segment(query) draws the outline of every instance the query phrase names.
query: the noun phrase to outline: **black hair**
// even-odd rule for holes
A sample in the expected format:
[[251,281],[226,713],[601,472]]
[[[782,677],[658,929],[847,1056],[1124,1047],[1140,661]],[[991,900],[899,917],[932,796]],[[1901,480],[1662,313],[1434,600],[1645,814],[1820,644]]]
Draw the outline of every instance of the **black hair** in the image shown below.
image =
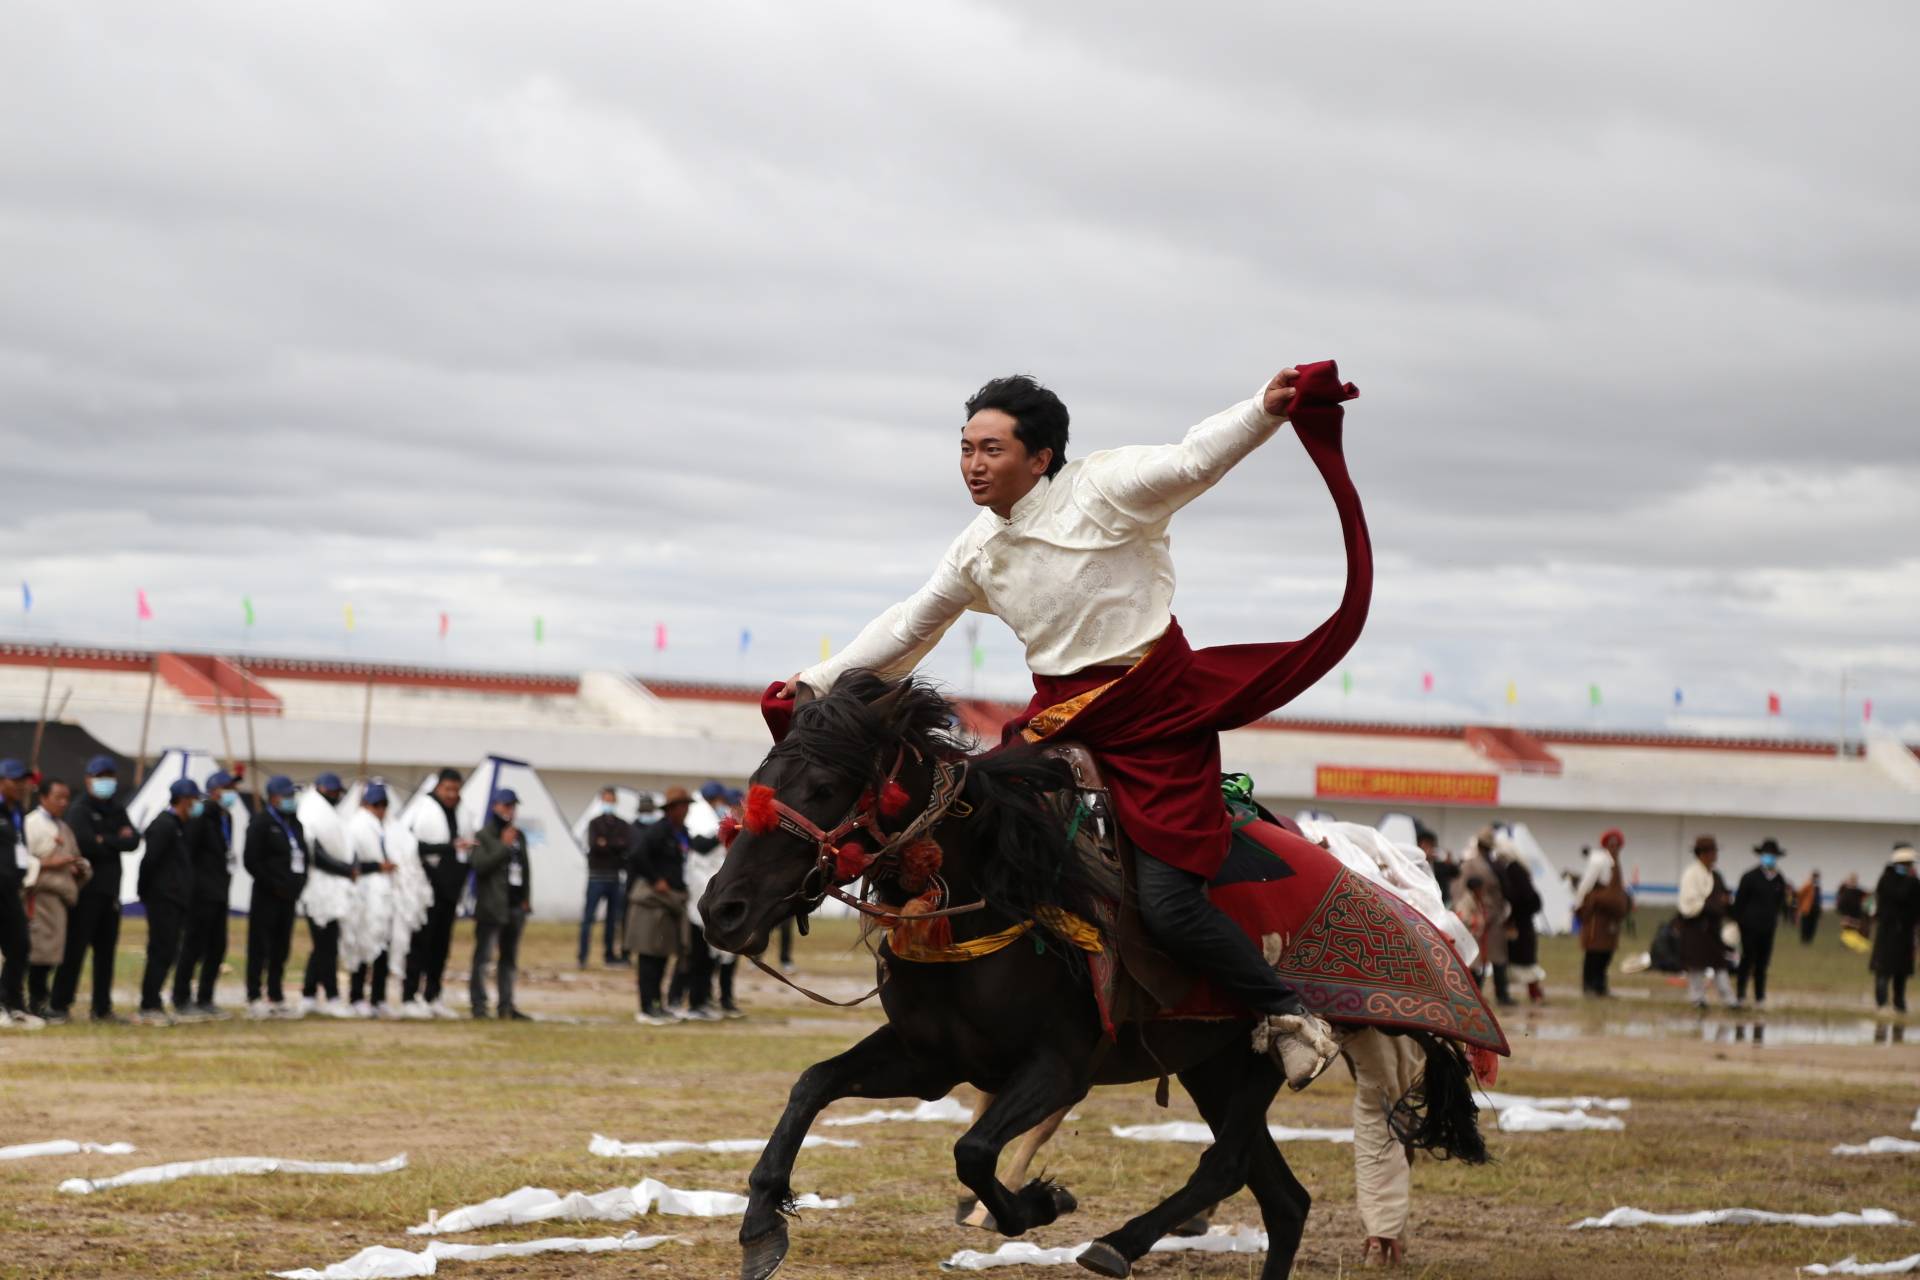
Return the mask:
[[984,385],[964,404],[969,420],[982,409],[996,409],[1014,418],[1016,435],[1031,454],[1048,448],[1052,454],[1047,474],[1050,478],[1065,465],[1069,430],[1069,412],[1060,398],[1029,375],[1017,374],[991,380]]
[[71,795],[73,791],[72,785],[62,778],[55,776],[49,776],[41,779],[38,785],[39,794],[44,797],[56,786],[65,787]]
[[464,776],[456,769],[450,767],[440,770],[436,779],[436,784],[451,781],[457,784],[464,784]]

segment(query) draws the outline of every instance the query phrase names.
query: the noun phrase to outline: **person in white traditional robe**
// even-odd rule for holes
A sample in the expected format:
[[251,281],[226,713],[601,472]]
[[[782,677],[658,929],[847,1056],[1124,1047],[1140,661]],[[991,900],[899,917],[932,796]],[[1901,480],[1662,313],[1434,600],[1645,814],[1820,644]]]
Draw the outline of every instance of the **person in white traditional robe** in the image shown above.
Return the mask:
[[417,846],[420,863],[433,892],[429,912],[411,940],[403,985],[402,1017],[455,1019],[458,1015],[442,999],[442,986],[459,907],[470,873],[473,832],[458,813],[464,780],[458,769],[441,769],[430,795],[409,807],[404,825]]
[[322,773],[298,801],[297,815],[306,837],[310,858],[310,873],[299,904],[307,920],[312,947],[306,967],[299,1010],[302,1016],[316,1012],[333,1017],[352,1017],[351,1009],[340,997],[338,970],[341,923],[353,907],[353,886],[356,873],[344,826],[336,807],[345,789],[337,773]]
[[386,815],[390,798],[385,784],[375,779],[364,786],[359,807],[346,824],[346,837],[355,870],[352,908],[343,919],[340,941],[340,961],[351,975],[349,1001],[354,1014],[360,1017],[390,1016],[386,1001],[389,975],[388,938],[391,932],[394,876],[398,868],[386,850]]

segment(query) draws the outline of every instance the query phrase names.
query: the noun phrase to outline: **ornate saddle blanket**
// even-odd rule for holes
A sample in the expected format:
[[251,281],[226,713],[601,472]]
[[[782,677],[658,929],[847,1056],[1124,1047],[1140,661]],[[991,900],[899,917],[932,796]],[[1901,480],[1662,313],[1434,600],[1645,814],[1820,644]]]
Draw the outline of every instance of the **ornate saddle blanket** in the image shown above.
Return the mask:
[[[1410,904],[1351,871],[1329,852],[1243,802],[1233,804],[1235,831],[1228,857],[1209,885],[1209,899],[1259,943],[1275,935],[1280,955],[1274,967],[1316,1013],[1336,1023],[1429,1031],[1505,1056],[1509,1050],[1505,1034],[1446,936]],[[1247,1012],[1183,971],[1148,941],[1131,894],[1131,851],[1103,805],[1096,766],[1069,748],[1058,748],[1082,787],[1074,838],[1083,862],[1104,894],[1094,921],[1108,945],[1089,960],[1105,1025],[1150,1019],[1211,1019],[1245,1017]]]

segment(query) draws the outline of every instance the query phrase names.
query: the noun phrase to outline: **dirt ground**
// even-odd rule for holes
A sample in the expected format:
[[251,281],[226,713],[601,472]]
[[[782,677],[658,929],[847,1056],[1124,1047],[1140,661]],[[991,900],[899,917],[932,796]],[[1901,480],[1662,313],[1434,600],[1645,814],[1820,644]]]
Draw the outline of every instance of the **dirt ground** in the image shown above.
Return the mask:
[[[638,1140],[764,1137],[798,1071],[860,1036],[875,1015],[813,1007],[750,970],[740,980],[748,1021],[655,1028],[634,1026],[631,971],[573,968],[571,929],[546,924],[530,930],[521,1000],[542,1022],[229,1022],[162,1029],[81,1026],[0,1035],[0,1145],[56,1138],[137,1143],[139,1154],[0,1161],[0,1277],[252,1276],[342,1260],[371,1243],[418,1248],[406,1226],[524,1185],[595,1192],[653,1176],[680,1187],[742,1190],[752,1156],[693,1155],[646,1161],[590,1157],[591,1134]],[[1570,1224],[1622,1204],[1667,1212],[1737,1206],[1820,1213],[1880,1206],[1920,1218],[1920,1156],[1833,1157],[1832,1144],[1908,1133],[1920,1101],[1920,1027],[1909,1043],[1862,1005],[1858,961],[1828,939],[1802,954],[1783,938],[1774,1010],[1767,1019],[1693,1013],[1657,974],[1621,982],[1622,998],[1598,1009],[1556,981],[1548,1009],[1507,1019],[1515,1050],[1498,1087],[1523,1094],[1598,1093],[1632,1098],[1624,1133],[1489,1134],[1496,1161],[1485,1169],[1418,1163],[1408,1275],[1427,1277],[1791,1277],[1794,1266],[1849,1256],[1878,1261],[1920,1252],[1920,1228],[1813,1230],[1782,1227],[1569,1231]],[[994,1248],[997,1239],[953,1226],[952,1124],[889,1124],[837,1131],[863,1147],[802,1153],[795,1187],[856,1200],[850,1208],[806,1214],[795,1226],[785,1277],[929,1277],[958,1248]],[[1196,1116],[1182,1098],[1160,1113],[1146,1085],[1090,1097],[1043,1160],[1081,1199],[1080,1213],[1032,1235],[1045,1246],[1086,1240],[1145,1207],[1184,1178],[1200,1148],[1114,1140],[1108,1126]],[[732,1277],[737,1269],[736,1221],[653,1217],[632,1227],[681,1239],[654,1252],[446,1263],[452,1273],[486,1275]],[[277,1176],[189,1180],[74,1197],[55,1190],[61,1179],[223,1154],[373,1161],[407,1152],[407,1171],[371,1178]],[[1316,1199],[1297,1276],[1334,1278],[1356,1268],[1360,1237],[1349,1146],[1297,1142],[1285,1152]],[[802,973],[832,991],[857,994],[871,971],[842,928],[802,941]],[[1347,1126],[1352,1089],[1338,1068],[1304,1094],[1280,1099],[1270,1118],[1298,1126]],[[1167,1278],[1255,1275],[1258,1258],[1185,1255],[1150,1256],[1135,1273]],[[471,1242],[622,1233],[620,1224],[553,1224],[460,1237]],[[120,963],[123,1002],[139,975],[140,926],[131,921]],[[1557,977],[1578,974],[1569,946],[1556,940],[1542,959]],[[1245,1193],[1224,1205],[1216,1222],[1258,1224]],[[454,968],[464,968],[471,942],[463,925]]]

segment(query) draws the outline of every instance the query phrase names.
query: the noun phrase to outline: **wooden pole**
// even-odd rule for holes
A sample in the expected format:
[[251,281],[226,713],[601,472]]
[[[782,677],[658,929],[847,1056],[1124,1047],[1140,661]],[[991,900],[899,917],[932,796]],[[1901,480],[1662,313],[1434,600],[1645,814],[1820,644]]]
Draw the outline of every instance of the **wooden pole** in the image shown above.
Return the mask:
[[358,776],[360,780],[365,781],[367,777],[370,741],[371,716],[374,690],[374,683],[370,678],[366,685],[365,692]]
[[[248,768],[251,779],[251,787],[256,809],[262,804],[261,787],[254,732],[253,700],[250,689],[243,703],[249,752]],[[250,673],[246,673],[250,684],[252,680]]]
[[229,769],[234,762],[234,758],[225,705],[224,696],[216,683],[215,693],[226,764]]
[[30,771],[37,771],[39,767],[41,749],[48,720],[48,711],[57,657],[58,645],[50,645],[41,709],[32,745]]
[[158,665],[157,654],[150,658],[150,678],[145,703],[134,784],[137,791],[144,779],[151,715],[158,673]]

